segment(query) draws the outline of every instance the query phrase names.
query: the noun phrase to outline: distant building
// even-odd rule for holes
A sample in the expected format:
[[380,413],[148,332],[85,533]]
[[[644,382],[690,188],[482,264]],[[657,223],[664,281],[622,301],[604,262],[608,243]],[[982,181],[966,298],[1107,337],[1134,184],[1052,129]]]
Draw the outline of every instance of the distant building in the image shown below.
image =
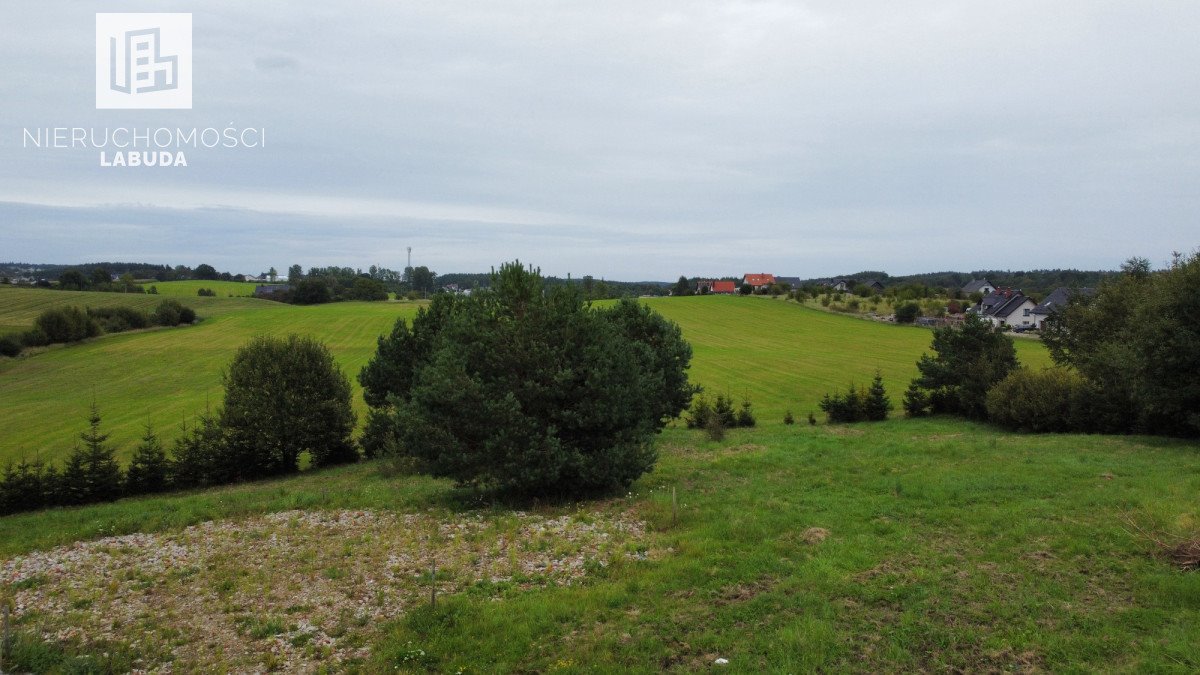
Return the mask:
[[776,277],[776,282],[794,289],[799,288],[802,283],[802,279],[798,277],[781,277]]
[[274,298],[275,295],[292,290],[289,284],[277,284],[275,285],[257,285],[254,291],[254,297],[263,298]]
[[967,295],[977,292],[981,293],[986,296],[992,293],[996,290],[995,286],[986,279],[975,280],[974,279],[962,287],[962,292]]
[[849,291],[853,286],[853,282],[851,279],[835,279],[830,284],[834,290],[841,292]]
[[1019,290],[1007,289],[997,289],[983,298],[979,305],[970,309],[997,327],[1007,325],[1013,327],[1034,328],[1034,318],[1033,311],[1037,305]]
[[729,280],[703,279],[698,279],[696,289],[696,293],[701,295],[706,294],[733,294],[738,291],[736,282]]
[[743,277],[742,285],[749,285],[755,290],[776,283],[775,275],[766,273],[760,273],[758,274],[748,274]]
[[1041,330],[1046,320],[1065,307],[1073,295],[1077,294],[1092,295],[1096,291],[1091,288],[1083,288],[1071,289],[1067,287],[1058,287],[1039,304],[1033,310],[1034,324],[1037,329]]

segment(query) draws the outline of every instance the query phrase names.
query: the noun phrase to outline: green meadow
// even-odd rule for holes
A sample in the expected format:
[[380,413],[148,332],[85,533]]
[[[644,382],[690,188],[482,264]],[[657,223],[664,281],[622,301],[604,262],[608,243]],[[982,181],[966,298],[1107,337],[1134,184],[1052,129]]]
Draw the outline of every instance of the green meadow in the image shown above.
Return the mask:
[[[552,583],[537,575],[489,581],[473,577],[470,560],[451,559],[448,548],[414,549],[410,554],[440,559],[438,604],[430,606],[420,577],[392,582],[411,593],[406,610],[378,622],[316,621],[320,630],[370,651],[327,667],[332,672],[695,672],[727,658],[729,672],[1197,672],[1200,662],[1200,574],[1178,570],[1129,523],[1178,535],[1196,534],[1200,519],[1200,456],[1194,443],[1138,437],[1022,436],[952,419],[898,420],[848,426],[777,425],[733,432],[719,444],[694,431],[668,429],[660,440],[660,464],[622,496],[599,502],[528,508],[534,515],[585,524],[625,517],[647,523],[638,542],[570,584]],[[183,537],[183,528],[207,521],[247,525],[246,549],[280,538],[300,546],[292,512],[408,513],[450,523],[471,519],[503,524],[513,512],[464,499],[445,481],[384,475],[375,462],[247,485],[0,518],[0,559],[79,541],[142,531]],[[367,587],[364,578],[387,570],[354,570],[352,557],[329,565],[325,560],[371,546],[371,536],[328,530],[314,549],[301,549],[294,564],[263,568],[255,555],[211,557],[202,571],[187,567],[163,579],[162,604],[179,602],[170,590],[182,584],[206,598],[218,624],[270,627],[237,634],[246,656],[207,651],[204,663],[182,660],[177,669],[244,670],[300,667],[276,654],[305,639],[305,621],[325,603],[341,602]],[[72,610],[21,615],[16,624],[19,667],[119,673],[158,658],[155,639],[185,647],[191,639],[178,612],[153,612],[99,646],[41,643],[28,631],[89,619],[90,606],[120,606],[126,584],[149,584],[154,578],[130,568],[115,579],[77,577],[61,592],[48,577],[23,581],[10,592],[66,593]],[[568,549],[573,543],[551,537],[522,542],[521,551]],[[269,601],[283,589],[310,587],[308,605]],[[129,543],[101,548],[102,561],[118,560]],[[286,517],[265,533],[257,523],[272,512]],[[319,591],[330,577],[339,579],[343,590]]]
[[[343,303],[304,307],[248,298],[196,298],[183,300],[203,318],[197,325],[104,336],[81,344],[54,347],[26,356],[0,361],[0,400],[4,400],[5,422],[0,432],[0,462],[36,454],[47,459],[63,458],[70,450],[94,399],[121,455],[129,454],[147,422],[166,438],[174,437],[183,421],[222,401],[221,373],[239,346],[256,334],[309,334],[326,342],[352,381],[374,352],[376,336],[389,331],[397,317],[415,315],[416,303]],[[42,308],[54,305],[96,306],[127,303],[146,309],[154,308],[162,297],[0,288],[0,324],[29,326]],[[360,412],[366,411],[356,388],[355,404]]]
[[[182,421],[222,401],[221,372],[239,346],[256,334],[307,334],[326,342],[344,370],[354,382],[356,411],[365,413],[355,376],[374,353],[376,337],[389,331],[396,318],[414,316],[417,302],[337,303],[315,306],[294,306],[251,298],[197,297],[184,301],[204,319],[194,326],[106,336],[81,344],[56,347],[16,359],[0,360],[0,400],[5,401],[6,423],[0,431],[0,462],[34,454],[52,460],[66,455],[83,426],[92,400],[100,406],[106,428],[124,455],[131,451],[147,422],[166,438],[174,437]],[[927,329],[889,325],[821,311],[763,297],[704,297],[646,299],[648,304],[679,324],[694,350],[691,378],[711,392],[750,398],[764,424],[779,424],[789,408],[799,417],[818,411],[816,403],[826,391],[868,382],[878,368],[897,402],[916,370],[915,362],[928,347],[932,333]],[[26,329],[41,310],[51,306],[128,304],[151,310],[161,299],[153,296],[0,288],[0,326]],[[1036,368],[1050,363],[1038,342],[1017,341],[1021,362]]]
[[199,289],[208,289],[214,291],[217,297],[252,297],[258,284],[253,283],[230,281],[216,281],[187,280],[183,281],[156,282],[152,281],[141,284],[148,290],[152,285],[156,288],[158,295],[173,297],[197,297]]
[[[1198,672],[1200,663],[1200,574],[1179,570],[1156,543],[1200,538],[1200,444],[1159,438],[1017,434],[952,418],[811,426],[802,419],[826,390],[866,381],[879,369],[897,403],[932,335],[929,330],[876,323],[765,298],[697,297],[646,301],[679,324],[695,350],[692,377],[710,391],[750,397],[760,417],[758,428],[732,430],[722,442],[676,426],[659,437],[660,463],[625,494],[594,502],[510,507],[478,502],[441,480],[396,474],[386,462],[373,462],[257,483],[0,518],[0,563],[98,538],[145,532],[190,542],[194,526],[231,528],[246,553],[208,556],[203,567],[121,567],[141,540],[100,541],[96,564],[118,565],[60,583],[43,573],[0,586],[0,597],[42,598],[44,609],[17,613],[13,656],[18,670],[122,672],[176,659],[175,670],[290,670],[440,672],[694,672],[725,658],[728,672]],[[375,337],[417,307],[410,303],[349,303],[307,307],[223,297],[189,300],[205,320],[194,326],[117,335],[0,362],[1,447],[8,458],[31,451],[59,457],[78,431],[94,396],[116,441],[127,452],[147,419],[169,436],[182,418],[221,400],[220,372],[238,346],[254,333],[306,333],[326,341],[352,377],[373,353]],[[357,555],[377,554],[372,531],[303,530],[301,514],[375,514],[444,524],[443,530],[415,530],[393,560],[437,561],[438,602],[431,606],[425,577],[356,566]],[[165,606],[199,596],[208,620],[237,642],[220,651],[197,648],[186,610],[149,611],[131,624],[113,624],[98,608],[125,606],[135,595],[159,587]],[[525,557],[543,555],[569,565],[582,532],[630,519],[645,524],[619,545],[589,552],[569,584],[560,568],[519,568]],[[0,325],[26,326],[46,303],[96,305],[110,296],[0,288]],[[370,586],[381,604],[397,601],[403,609],[378,620],[324,610],[352,600],[371,608]],[[83,622],[107,626],[105,640],[93,644],[37,638]],[[575,528],[569,536],[519,529],[520,518],[563,519]],[[1017,341],[1021,361],[1036,368],[1050,362],[1038,342]],[[494,578],[478,575],[480,560],[508,556],[513,571]],[[277,542],[289,542],[291,565],[258,564]],[[482,523],[462,546],[440,532]],[[124,301],[152,307],[156,298],[128,296]],[[781,424],[786,409],[795,411],[799,424]],[[89,553],[64,548],[63,561]]]

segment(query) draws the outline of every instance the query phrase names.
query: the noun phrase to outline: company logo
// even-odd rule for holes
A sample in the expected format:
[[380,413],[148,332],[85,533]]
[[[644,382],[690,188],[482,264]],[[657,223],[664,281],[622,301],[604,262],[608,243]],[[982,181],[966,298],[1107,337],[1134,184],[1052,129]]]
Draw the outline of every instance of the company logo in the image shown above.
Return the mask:
[[190,109],[192,105],[192,68],[191,59],[192,37],[191,13],[96,13],[96,109]]

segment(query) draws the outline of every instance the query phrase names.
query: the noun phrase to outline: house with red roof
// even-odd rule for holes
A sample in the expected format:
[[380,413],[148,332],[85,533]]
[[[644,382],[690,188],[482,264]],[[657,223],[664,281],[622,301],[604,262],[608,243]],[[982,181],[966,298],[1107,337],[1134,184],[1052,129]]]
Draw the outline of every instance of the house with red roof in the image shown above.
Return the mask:
[[697,293],[702,294],[735,294],[738,289],[735,281],[728,280],[701,279],[697,281]]
[[773,285],[776,282],[775,275],[766,273],[760,273],[758,274],[746,274],[743,279],[743,285],[749,285],[755,290],[767,286]]

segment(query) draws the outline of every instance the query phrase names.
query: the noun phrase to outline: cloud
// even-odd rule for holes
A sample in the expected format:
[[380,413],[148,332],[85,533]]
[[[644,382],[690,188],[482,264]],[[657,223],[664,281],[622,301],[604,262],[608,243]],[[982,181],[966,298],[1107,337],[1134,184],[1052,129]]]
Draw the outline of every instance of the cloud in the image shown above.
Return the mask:
[[[123,258],[225,256],[238,268],[267,266],[280,245],[265,226],[239,238],[236,251],[165,220],[160,226],[181,236],[156,243],[123,231],[102,237],[94,216],[137,222],[148,208],[187,214],[228,206],[305,234],[295,242],[354,266],[407,245],[375,234],[391,223],[396,239],[417,239],[443,269],[481,269],[515,255],[550,269],[621,278],[675,278],[680,274],[737,274],[752,268],[811,277],[871,268],[897,273],[950,268],[1113,267],[1131,254],[1157,258],[1194,247],[1200,196],[1192,184],[1200,164],[1200,45],[1184,29],[1200,20],[1200,5],[1178,4],[1148,12],[1118,4],[1078,0],[1053,5],[1022,1],[986,6],[928,0],[860,3],[741,1],[562,3],[549,0],[487,3],[365,3],[352,11],[313,1],[278,7],[222,0],[205,3],[164,2],[161,10],[194,12],[197,84],[193,111],[111,113],[91,109],[92,16],[73,2],[20,3],[10,18],[13,38],[0,46],[7,69],[0,76],[0,199],[37,209],[64,206],[55,222],[75,217],[79,236],[58,238],[54,247],[18,236],[29,224],[0,219],[8,256],[52,260],[94,258],[93,246],[121,249]],[[267,127],[269,143],[262,151],[197,153],[187,169],[153,173],[99,169],[93,153],[30,151],[19,146],[22,126],[227,126]]]
[[265,71],[276,70],[294,70],[300,67],[299,59],[293,56],[280,55],[257,57],[254,59],[255,67],[259,70]]

